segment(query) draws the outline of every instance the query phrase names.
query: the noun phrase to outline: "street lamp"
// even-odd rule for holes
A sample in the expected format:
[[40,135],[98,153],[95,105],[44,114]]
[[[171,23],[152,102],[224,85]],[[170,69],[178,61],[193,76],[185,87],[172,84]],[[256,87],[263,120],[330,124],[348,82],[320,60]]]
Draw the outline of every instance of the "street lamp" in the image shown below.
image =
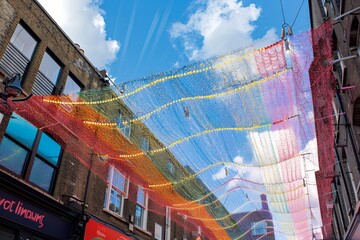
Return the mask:
[[[9,79],[5,81],[4,80],[5,85],[4,92],[1,92],[0,94],[0,98],[4,100],[5,102],[10,97],[14,98],[15,97],[19,97],[23,92],[23,90],[21,86],[21,80],[22,78],[20,73],[16,73]],[[11,101],[22,101],[26,100],[32,96],[32,93],[27,96],[27,97],[19,99],[15,99]]]

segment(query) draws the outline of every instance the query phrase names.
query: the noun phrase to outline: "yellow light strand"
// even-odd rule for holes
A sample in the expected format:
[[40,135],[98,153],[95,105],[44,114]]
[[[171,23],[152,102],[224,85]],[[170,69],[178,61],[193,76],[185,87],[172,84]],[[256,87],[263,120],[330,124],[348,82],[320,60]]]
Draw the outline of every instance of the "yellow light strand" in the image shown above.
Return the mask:
[[[289,71],[290,69],[287,68],[272,75],[250,83],[243,86],[218,93],[209,95],[202,95],[191,97],[184,97],[167,103],[161,106],[156,108],[152,111],[139,117],[130,120],[131,123],[140,121],[149,118],[153,115],[162,110],[168,107],[177,103],[188,101],[200,100],[207,99],[211,99],[215,98],[232,94],[242,90],[247,89],[260,84]],[[86,121],[87,124],[91,124],[96,125],[96,122]],[[116,123],[112,123],[108,126],[112,126],[116,125]],[[100,126],[106,126],[104,125],[106,124],[102,125]]]
[[[198,175],[207,170],[217,165],[224,164],[233,165],[236,167],[241,167],[256,168],[260,168],[272,166],[277,165],[275,164],[280,164],[280,162],[271,163],[258,166],[241,164],[240,163],[228,162],[217,162],[212,164],[207,166],[207,167],[192,175],[186,177],[178,181],[162,183],[160,184],[152,184],[147,187],[151,188],[164,187],[177,184],[182,183],[185,181],[193,179]],[[284,161],[288,161],[292,159],[296,159],[298,157],[302,155],[298,154],[293,157],[286,160]]]
[[[239,207],[231,213],[228,214],[222,217],[216,218],[211,218],[195,217],[189,216],[187,217],[195,220],[210,221],[217,220],[215,221],[220,221],[230,217],[232,217],[232,215],[238,213],[238,211],[242,208],[240,207]],[[282,212],[276,212],[269,210],[263,209],[257,210],[253,210],[244,215],[242,219],[241,219],[236,223],[239,223],[249,215],[252,213],[260,211],[268,212],[272,213],[283,214]],[[303,212],[308,210],[310,209],[302,209],[302,210],[290,212],[283,212],[287,214],[290,213],[298,213]],[[252,201],[248,203],[254,203],[254,201]],[[271,204],[273,202],[266,202]]]
[[[229,192],[226,192],[219,196],[215,201],[208,203],[191,207],[181,207],[183,206],[191,204],[194,204],[204,199],[203,197],[196,200],[194,200],[189,203],[184,203],[172,204],[174,205],[170,208],[181,210],[193,210],[198,208],[202,208],[203,206],[207,206],[215,204],[225,197],[231,192],[236,190],[237,189],[233,189]],[[274,204],[287,203],[295,201],[297,201],[300,199],[304,198],[306,195],[302,195],[302,196],[295,198],[287,200],[281,201],[270,201],[272,202],[257,200],[251,201],[246,202],[239,207],[239,210],[249,204],[255,202],[262,202]],[[216,192],[217,191],[212,191],[212,193]]]
[[[259,194],[274,195],[274,196],[287,194],[288,193],[294,192],[304,187],[303,184],[301,184],[296,187],[290,189],[286,191],[281,191],[275,192],[277,191],[269,192],[263,192],[252,188],[248,188],[248,190],[259,193]],[[177,204],[173,204],[173,206],[182,206],[187,205],[198,202],[200,200],[198,199],[196,200],[190,201],[185,203]],[[200,198],[201,201],[204,198]],[[238,188],[233,189],[234,190]]]
[[[244,54],[233,59],[216,64],[214,66],[201,68],[196,70],[192,70],[184,73],[171,75],[169,76],[163,77],[156,80],[138,88],[130,92],[123,95],[108,99],[95,101],[83,101],[79,102],[65,101],[54,100],[45,98],[42,100],[45,102],[57,104],[72,105],[93,105],[107,103],[111,102],[128,97],[145,89],[166,81],[170,80],[200,73],[211,70],[213,70],[240,60],[250,56],[258,52],[264,51],[267,48],[260,48]],[[281,41],[276,43],[273,45],[280,43],[281,43]]]

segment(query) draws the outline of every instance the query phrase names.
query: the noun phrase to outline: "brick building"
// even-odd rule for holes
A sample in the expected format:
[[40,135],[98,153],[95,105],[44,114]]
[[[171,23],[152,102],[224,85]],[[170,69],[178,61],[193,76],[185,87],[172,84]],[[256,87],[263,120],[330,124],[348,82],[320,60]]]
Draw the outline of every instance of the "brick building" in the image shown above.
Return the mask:
[[332,186],[332,192],[318,194],[331,195],[331,199],[327,204],[327,208],[328,214],[332,213],[332,235],[333,239],[360,239],[359,216],[360,158],[359,151],[360,141],[359,128],[360,124],[359,119],[360,88],[359,73],[360,66],[359,51],[359,23],[360,1],[356,0],[326,1],[317,1],[313,0],[309,1],[311,24],[312,28],[315,28],[326,21],[332,21],[333,29],[332,35],[333,45],[333,73],[336,80],[336,92],[333,102],[333,109],[335,126],[334,131],[335,156],[334,167],[334,176],[326,176],[333,179]]
[[[107,239],[194,239],[201,233],[202,239],[214,238],[201,221],[193,220],[158,202],[156,196],[149,193],[146,188],[146,176],[136,176],[128,166],[124,166],[117,161],[110,161],[107,156],[95,151],[99,149],[106,149],[106,142],[85,142],[77,131],[82,126],[65,125],[60,119],[73,111],[72,106],[60,106],[65,113],[60,113],[41,106],[30,106],[34,97],[22,102],[19,108],[10,108],[8,96],[1,94],[0,134],[0,239],[91,239],[96,237]],[[0,67],[1,91],[8,84],[7,80],[19,73],[21,77],[22,95],[18,98],[28,98],[32,93],[36,96],[49,95],[63,95],[91,89],[107,88],[109,84],[103,71],[99,71],[88,60],[79,46],[73,43],[36,0],[0,0]],[[151,148],[162,148],[161,144],[141,123],[122,126],[122,119],[131,117],[131,112],[118,100],[110,106],[115,110],[105,117],[120,119],[116,136],[125,148],[137,149],[146,152]],[[155,159],[151,156],[144,154],[144,160],[160,168],[167,169],[163,173],[167,179],[178,180],[190,175],[189,171],[181,166],[167,150]],[[194,189],[184,183],[178,187],[183,192],[189,191],[205,194],[201,183]],[[170,188],[167,194],[171,197],[177,194]],[[96,138],[101,134],[96,131],[90,133]],[[138,167],[151,167],[143,162]],[[115,92],[109,91],[108,95],[115,96]]]
[[[257,238],[269,240],[275,239],[274,226],[272,219],[272,215],[269,209],[266,196],[265,194],[261,194],[261,200],[262,206],[260,210],[249,212],[245,212],[234,214],[234,219],[239,222],[239,226],[242,231],[247,234],[243,237],[246,239],[255,239]],[[247,221],[239,221],[246,218]],[[251,231],[247,230],[251,229]]]

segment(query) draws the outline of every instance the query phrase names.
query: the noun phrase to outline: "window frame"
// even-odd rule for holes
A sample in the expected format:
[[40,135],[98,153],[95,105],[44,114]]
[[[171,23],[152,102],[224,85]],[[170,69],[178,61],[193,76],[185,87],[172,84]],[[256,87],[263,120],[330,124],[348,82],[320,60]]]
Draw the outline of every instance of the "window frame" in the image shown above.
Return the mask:
[[[62,94],[65,95],[75,94],[84,90],[84,85],[71,73],[70,72],[66,78],[66,82],[65,82],[63,90],[62,89]],[[79,87],[79,91],[75,92],[67,92],[67,93],[65,92],[66,88],[66,87],[68,83],[69,78]]]
[[[118,111],[118,115],[116,121],[117,127],[122,134],[129,140],[131,139],[131,129],[132,123],[131,125],[130,117],[122,112],[123,111]],[[126,125],[123,123],[126,122]]]
[[253,236],[257,236],[267,234],[267,222],[265,221],[259,221],[255,222],[251,222],[251,233]]
[[[128,197],[129,189],[129,179],[122,173],[116,168],[112,165],[110,165],[108,173],[107,184],[105,194],[104,211],[109,212],[121,218],[123,218],[124,210],[125,199],[129,198]],[[112,191],[113,190],[118,194],[121,196],[120,212],[119,214],[114,211],[110,209]],[[114,171],[116,174],[116,172],[123,176],[124,182],[124,191],[120,189],[115,185],[114,184]]]
[[141,145],[142,146],[140,146],[143,151],[147,153],[148,152],[150,151],[150,142],[149,140],[146,136],[142,136]]
[[[138,186],[137,194],[137,198],[135,210],[135,225],[140,228],[146,231],[147,229],[148,211],[148,192],[144,190],[145,189],[141,186]],[[141,218],[142,218],[141,222],[141,226],[138,224],[137,223],[136,209],[138,208],[139,207],[142,209],[142,213]],[[144,197],[144,206],[143,204],[139,202],[138,195],[139,197],[139,191],[143,191]]]
[[352,21],[350,26],[349,41],[349,47],[352,48],[358,48],[359,46],[359,38],[360,24],[358,19],[356,15],[355,15]]
[[162,239],[163,233],[163,226],[160,224],[156,222],[153,224],[155,224],[154,227],[154,239],[157,240],[164,240]]
[[[63,149],[61,145],[57,142],[47,133],[37,128],[25,119],[18,115],[15,118],[21,117],[25,121],[33,126],[36,131],[35,136],[32,142],[31,146],[28,146],[5,131],[4,138],[8,139],[12,143],[16,145],[27,152],[22,167],[21,173],[19,174],[13,171],[4,165],[0,165],[0,167],[5,169],[10,172],[18,176],[25,181],[38,188],[50,194],[53,194],[55,188],[57,177],[58,175],[63,154]],[[49,166],[53,169],[51,180],[50,179],[48,190],[42,187],[34,181],[30,181],[31,173],[34,168],[34,164],[37,159]],[[40,155],[39,151],[39,147],[41,142],[42,136],[45,135],[60,146],[60,148],[56,164],[52,163],[49,159]],[[10,122],[7,127],[8,130]]]
[[[39,66],[38,73],[39,75],[39,73],[54,85],[54,90],[58,83],[59,79],[62,71],[64,67],[64,65],[52,51],[48,48],[47,48],[43,55]],[[56,79],[51,79],[43,72],[41,68],[43,63],[44,57],[45,59],[46,53],[59,67],[59,69],[57,74]]]
[[[13,33],[12,34],[10,41],[11,44],[29,61],[31,61],[38,46],[39,46],[40,40],[27,24],[23,21],[19,21]],[[21,26],[32,39],[34,40],[35,44],[32,50],[32,52],[29,57],[23,50],[18,48],[18,44],[15,43],[16,40],[13,40],[13,37],[15,33],[18,26]]]
[[166,206],[165,213],[165,238],[163,239],[167,240],[170,240],[171,238],[171,208],[168,206]]

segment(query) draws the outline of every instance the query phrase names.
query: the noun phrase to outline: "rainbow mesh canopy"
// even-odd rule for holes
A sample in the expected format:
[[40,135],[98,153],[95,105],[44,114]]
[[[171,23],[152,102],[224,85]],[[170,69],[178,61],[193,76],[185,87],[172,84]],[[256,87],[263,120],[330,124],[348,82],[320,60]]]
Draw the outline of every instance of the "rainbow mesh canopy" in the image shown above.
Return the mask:
[[[127,175],[131,175],[130,181],[142,185],[147,189],[152,200],[172,208],[173,220],[179,219],[179,214],[186,217],[187,221],[202,227],[202,233],[210,239],[247,239],[252,229],[248,223],[254,221],[253,215],[262,219],[258,224],[265,223],[278,238],[295,239],[306,239],[318,234],[325,239],[331,237],[331,211],[327,211],[326,204],[331,198],[331,178],[325,177],[333,175],[333,136],[332,99],[334,92],[334,80],[331,73],[331,23],[327,22],[317,29],[291,36],[286,40],[291,50],[286,50],[284,40],[260,49],[248,48],[226,54],[174,70],[103,89],[87,91],[71,96],[35,96],[24,102],[10,102],[8,107],[55,137],[66,149],[106,182],[108,164],[113,164]],[[133,143],[126,140],[122,133],[129,125],[140,128],[146,126],[158,140],[158,144],[152,145],[146,153]],[[131,113],[131,118],[118,118],[120,104],[126,104],[125,112]],[[108,162],[90,161],[95,153],[107,156]],[[171,157],[177,160],[170,163],[175,166],[176,173],[170,172],[168,162]],[[150,206],[149,211],[165,214],[155,208]],[[4,106],[0,106],[3,112],[9,110]],[[184,220],[178,220],[178,224],[184,224]],[[266,195],[266,200],[260,197]]]

